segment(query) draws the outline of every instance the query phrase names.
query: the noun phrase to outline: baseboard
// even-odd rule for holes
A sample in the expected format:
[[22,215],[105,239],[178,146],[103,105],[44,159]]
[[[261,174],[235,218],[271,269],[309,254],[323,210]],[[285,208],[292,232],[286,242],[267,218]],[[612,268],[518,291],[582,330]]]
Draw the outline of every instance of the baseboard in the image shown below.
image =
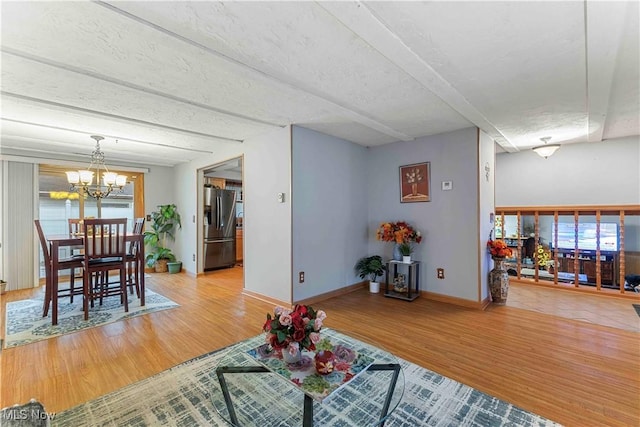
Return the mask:
[[290,303],[267,296],[253,291],[249,291],[245,289],[242,292],[242,294],[255,299],[265,302],[269,303],[275,306],[290,307],[291,305]]
[[488,299],[481,301],[473,301],[456,297],[425,291],[421,291],[421,295],[427,299],[450,304],[474,309],[483,310],[489,305]]
[[325,293],[301,300],[296,301],[295,303],[300,304],[309,305],[318,303],[331,298],[336,297],[350,293],[361,289],[364,287],[368,287],[368,281],[364,281]]

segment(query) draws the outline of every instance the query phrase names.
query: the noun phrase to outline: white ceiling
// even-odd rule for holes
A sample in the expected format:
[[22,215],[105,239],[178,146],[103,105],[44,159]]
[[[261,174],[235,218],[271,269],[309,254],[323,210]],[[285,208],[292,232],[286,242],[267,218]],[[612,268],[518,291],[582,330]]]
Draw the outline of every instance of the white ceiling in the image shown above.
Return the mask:
[[296,124],[369,147],[474,126],[484,129],[505,151],[521,151],[540,144],[540,137],[551,136],[551,143],[595,141],[640,134],[639,2],[545,2],[214,2],[65,2],[1,2],[1,153],[72,158],[89,155],[95,143],[88,137],[96,133],[107,138],[101,144],[109,161],[171,166],[215,151],[222,144],[233,144],[283,125]]

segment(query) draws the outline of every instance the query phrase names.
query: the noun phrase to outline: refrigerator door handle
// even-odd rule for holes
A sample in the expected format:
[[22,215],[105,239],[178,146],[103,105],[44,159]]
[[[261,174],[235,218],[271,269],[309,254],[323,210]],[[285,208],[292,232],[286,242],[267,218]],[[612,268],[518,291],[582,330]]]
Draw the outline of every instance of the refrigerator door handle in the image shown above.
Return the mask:
[[216,199],[217,207],[216,211],[217,213],[217,217],[216,221],[217,221],[216,225],[217,229],[220,229],[221,227],[221,211],[220,213],[221,207],[221,198],[219,195]]

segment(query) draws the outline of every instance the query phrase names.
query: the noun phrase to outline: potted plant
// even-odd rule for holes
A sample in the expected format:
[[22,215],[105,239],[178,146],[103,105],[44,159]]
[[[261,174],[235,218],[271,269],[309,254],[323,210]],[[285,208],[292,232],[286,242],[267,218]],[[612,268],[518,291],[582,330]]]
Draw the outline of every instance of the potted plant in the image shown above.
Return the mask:
[[386,270],[386,268],[380,256],[374,255],[375,256],[364,257],[359,260],[355,266],[355,269],[361,279],[369,278],[369,289],[371,293],[379,293],[379,284],[376,280],[377,276],[382,276]]
[[399,245],[398,249],[403,258],[403,263],[410,263],[411,261],[411,255],[413,251],[413,246],[408,242],[404,242],[400,244]]
[[[156,272],[164,272],[168,271],[167,262],[176,262],[176,258],[167,244],[169,240],[174,242],[175,238],[174,232],[177,228],[181,228],[181,218],[174,203],[168,205],[159,205],[157,211],[151,212],[152,222],[149,230],[144,231],[144,242],[148,249],[146,257],[146,262],[148,267],[154,267]],[[180,270],[181,266],[181,262],[179,267],[176,272]]]

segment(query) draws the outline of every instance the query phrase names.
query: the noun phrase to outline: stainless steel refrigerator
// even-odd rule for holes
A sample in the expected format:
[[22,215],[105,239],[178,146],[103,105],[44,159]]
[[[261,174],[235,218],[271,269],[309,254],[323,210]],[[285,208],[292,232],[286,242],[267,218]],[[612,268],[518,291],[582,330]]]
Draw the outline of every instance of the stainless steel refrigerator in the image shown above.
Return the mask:
[[235,210],[236,196],[235,191],[218,189],[211,187],[204,187],[204,268],[205,270],[223,267],[229,267],[235,265],[236,257],[236,221]]

